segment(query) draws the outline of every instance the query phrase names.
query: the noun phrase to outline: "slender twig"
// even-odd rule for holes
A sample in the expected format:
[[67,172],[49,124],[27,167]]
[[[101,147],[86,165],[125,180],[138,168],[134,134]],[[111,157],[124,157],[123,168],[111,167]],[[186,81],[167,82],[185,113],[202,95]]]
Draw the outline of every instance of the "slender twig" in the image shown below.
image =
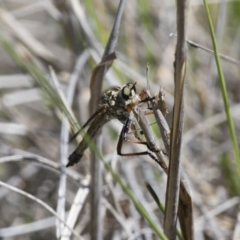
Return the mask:
[[[69,227],[74,228],[76,222],[79,216],[79,214],[82,208],[87,197],[89,192],[89,188],[79,188],[76,194],[72,205],[67,218],[66,223]],[[72,232],[66,227],[65,227],[63,231],[62,237],[61,240],[69,240],[71,237]],[[84,183],[88,185],[90,181],[90,177],[84,181]]]
[[[144,218],[148,223],[150,226],[154,231],[158,237],[158,238],[163,240],[167,240],[166,236],[163,234],[159,227],[152,218],[143,205],[134,195],[133,193],[127,186],[123,181],[119,175],[115,172],[109,164],[104,161],[104,165],[105,167],[111,174],[121,187],[122,189],[127,195],[131,200],[138,211]],[[102,158],[99,159],[103,160]]]
[[[78,58],[71,77],[68,87],[66,97],[68,105],[71,106],[73,102],[74,94],[81,72],[89,56],[89,52],[85,51]],[[69,140],[69,122],[67,118],[65,117],[62,124],[61,133],[61,160],[62,172],[61,176],[60,183],[65,181],[65,179],[61,179],[64,177],[66,169],[66,163],[68,152],[68,144],[67,144]],[[83,202],[82,204],[81,202],[85,200],[87,195],[88,195],[89,189],[84,189],[80,188],[77,193],[75,197],[74,202],[72,206],[69,214],[67,218],[67,224],[71,227],[73,228],[76,222],[79,213],[82,207]],[[62,240],[64,239],[66,240],[70,238],[71,234],[71,232],[65,227],[62,232],[63,232],[62,236],[63,234]],[[59,198],[63,194],[59,192]],[[60,192],[60,187],[61,185],[59,183],[59,190]],[[78,203],[77,205],[75,204]]]
[[[185,132],[183,141],[183,145],[185,145],[187,144],[198,135],[204,132],[205,131],[207,131],[215,126],[220,124],[226,121],[227,118],[225,112],[221,112],[221,113],[216,114],[213,116],[208,118],[201,122],[197,124],[191,129]],[[233,117],[237,118],[238,115],[239,117],[240,111],[240,104],[237,104],[229,108],[231,112]]]
[[[205,47],[197,43],[187,39],[188,40],[186,40],[189,45],[193,47],[198,48],[212,55],[214,55],[214,51],[211,49]],[[240,61],[237,60],[225,55],[219,53],[219,57],[222,58],[222,59],[232,63],[236,65],[240,66]]]
[[[146,195],[141,191],[141,187],[138,183],[136,177],[133,175],[135,175],[134,171],[137,167],[137,161],[130,161],[132,162],[128,162],[126,167],[125,170],[126,179],[130,186],[133,191],[134,195],[137,197],[138,201],[140,201],[151,216],[155,223],[162,228],[160,219],[156,216],[155,212],[151,207],[149,203],[146,198]],[[148,239],[148,237],[146,234],[145,238]]]
[[[163,141],[165,148],[166,151],[169,156],[170,140],[170,129],[168,124],[164,116],[163,115],[162,111],[160,111],[158,104],[157,105],[155,101],[152,101],[152,105],[153,111],[155,118],[160,130]],[[158,99],[158,101],[163,101],[163,99]],[[162,91],[161,88],[158,97],[159,97],[161,91]],[[150,96],[150,94],[148,91],[148,95]]]
[[[59,215],[60,215],[62,219],[65,219],[65,208],[66,180],[66,166],[68,154],[68,150],[69,132],[70,126],[67,117],[64,117],[62,122],[61,135],[60,147],[61,151],[61,160],[60,158],[61,166],[61,173],[59,186],[58,191],[58,198],[57,211]],[[81,54],[74,68],[74,70],[67,90],[66,99],[64,94],[59,85],[58,80],[52,68],[50,68],[51,75],[57,92],[60,97],[61,97],[62,101],[70,107],[71,107],[73,100],[74,94],[76,87],[80,74],[81,71],[86,61],[89,54],[88,52],[85,52],[85,54]],[[57,238],[62,235],[62,233],[64,226],[62,225],[57,224]]]
[[224,240],[223,233],[223,232],[218,223],[216,220],[216,219],[210,217],[208,213],[208,208],[204,205],[200,205],[200,211],[202,211],[204,215],[204,229],[209,229],[207,230],[211,231],[211,236],[213,239]]
[[[175,83],[174,100],[173,118],[172,125],[171,140],[170,145],[169,174],[167,183],[166,204],[166,211],[164,225],[164,230],[169,239],[172,240],[176,238],[176,233],[177,215],[179,199],[180,179],[181,174],[180,165],[180,161],[181,145],[183,125],[184,101],[183,102],[184,90],[184,86],[186,66],[186,44],[185,40],[186,32],[186,14],[187,0],[178,0],[177,3],[177,42],[175,56],[175,66],[174,79]],[[183,236],[187,239],[185,235],[183,230]]]
[[[193,213],[192,198],[191,198],[187,183],[183,174],[181,174],[180,181],[180,191],[179,200],[178,215],[183,234],[186,239],[193,239]],[[158,108],[158,104],[156,104],[154,100],[152,103],[153,112],[159,127],[161,133],[165,148],[167,153],[169,153],[170,145],[170,140],[169,142],[170,131],[169,127],[162,113]],[[164,99],[158,99],[158,101],[164,101]],[[169,171],[165,171],[168,173],[169,175]],[[166,109],[166,106],[163,108]],[[148,95],[150,96],[149,92]],[[165,103],[161,104],[164,105]],[[160,91],[161,93],[161,88]]]
[[46,229],[54,226],[56,221],[56,217],[51,217],[43,219],[40,220],[25,224],[3,228],[0,228],[0,238],[6,238],[18,236],[24,234],[26,234],[39,231],[42,230],[46,230]]
[[107,208],[116,219],[125,231],[127,235],[127,238],[130,238],[132,234],[131,233],[131,229],[130,231],[129,225],[126,224],[126,220],[125,218],[123,219],[122,217],[114,208],[104,197],[102,200],[103,205]]
[[[118,10],[113,27],[100,63],[94,70],[91,77],[90,83],[91,97],[89,105],[90,113],[91,115],[96,111],[98,106],[98,102],[101,96],[102,86],[104,77],[107,72],[111,66],[113,61],[116,57],[114,53],[117,45],[118,38],[118,34],[122,17],[123,12],[125,3],[125,0],[121,0],[119,4]],[[102,228],[102,223],[100,215],[101,191],[101,163],[94,154],[91,163],[91,173],[92,179],[91,186],[92,184],[91,193],[91,240],[99,240],[102,238],[101,234]],[[95,142],[97,146],[101,149],[102,137],[98,136]]]
[[44,91],[48,95],[51,100],[59,110],[63,112],[68,118],[72,128],[76,131],[80,128],[78,125],[77,121],[71,109],[66,103],[62,101],[62,98],[58,95],[56,91],[45,77],[42,71],[37,66],[34,62],[30,55],[28,55],[28,58],[22,58],[18,53],[10,42],[1,34],[0,35],[0,41],[5,48],[13,59],[15,60],[18,65],[29,73],[37,83],[41,86]]
[[91,27],[90,27],[87,19],[86,16],[85,12],[82,5],[80,1],[76,0],[71,0],[69,1],[72,7],[73,11],[75,14],[82,28],[83,29],[86,36],[90,43],[91,47],[93,47],[100,55],[99,47],[101,50],[101,46],[96,37],[92,31]]
[[235,240],[236,240],[240,239],[240,211],[237,216],[237,218],[234,230],[232,239]]
[[[87,196],[89,192],[89,188],[87,187],[89,184],[89,178],[82,179],[84,178],[78,175],[78,173],[73,171],[74,170],[67,169],[66,174],[68,177],[78,182],[81,180],[81,185],[77,193],[69,213],[68,216],[66,223],[70,228],[73,228],[77,219],[79,213]],[[21,161],[23,160],[36,162],[42,166],[46,167],[47,165],[48,169],[50,169],[55,171],[57,170],[60,174],[61,172],[61,165],[42,157],[33,155],[15,155],[11,156],[5,157],[0,158],[0,163],[4,163],[12,161]],[[63,236],[62,240],[65,239],[69,239],[72,233],[66,225],[61,235]]]
[[[236,205],[240,204],[240,197],[236,196],[237,197],[234,197],[225,201],[221,204],[210,210],[208,208],[207,215],[208,213],[208,218],[212,218],[220,214],[229,209],[234,207]],[[205,224],[205,217],[204,215],[195,220],[197,221],[195,223],[195,224],[198,229],[200,226]]]
[[[57,212],[60,217],[65,220],[65,211],[66,191],[66,167],[68,151],[68,147],[69,131],[69,127],[70,129],[69,123],[66,117],[64,117],[62,121],[61,135],[60,148],[60,162],[61,170],[60,181],[58,189]],[[65,97],[63,91],[61,90],[59,82],[55,73],[55,72],[51,66],[50,68],[51,78],[53,81],[56,91],[63,101],[65,101]],[[62,233],[64,226],[60,221],[56,221],[56,237],[59,238],[62,234]]]
[[83,239],[77,232],[69,227],[52,208],[48,205],[38,198],[37,198],[34,196],[19,189],[9,185],[1,181],[0,180],[0,185],[9,189],[26,197],[31,199],[41,205],[52,214],[67,227],[68,227],[77,239]]
[[[159,198],[152,187],[148,182],[145,182],[145,184],[149,192],[154,199],[159,208],[164,215],[165,212],[165,207],[162,202],[161,202]],[[179,229],[177,229],[177,235],[180,240],[182,240],[183,239],[181,233]]]
[[[201,45],[200,44],[188,39],[185,39],[187,43],[191,46],[195,48],[198,48],[202,50],[203,51],[212,55],[214,55],[214,50],[211,49],[203,46]],[[220,53],[219,52],[219,57],[222,59],[232,63],[236,65],[240,66],[240,61],[239,61],[235,59]],[[170,36],[176,36],[177,38],[177,35],[173,33],[171,33]]]
[[[14,155],[3,157],[0,158],[0,164],[3,163],[10,162],[23,161],[27,161],[35,163],[41,166],[56,172],[59,173],[60,173],[60,164],[58,164],[53,161],[34,154],[35,155],[31,154],[22,155],[18,154],[19,155]],[[73,180],[80,184],[81,186],[86,187],[88,187],[81,183],[83,182],[81,181],[85,178],[78,173],[70,169],[68,169],[67,172],[66,171],[68,177]]]
[[141,110],[137,109],[133,109],[133,111],[135,118],[137,121],[145,137],[150,149],[154,152],[155,152],[158,160],[158,163],[165,172],[167,170],[167,166],[164,155],[160,148],[157,144],[150,128],[146,118]]
[[[183,236],[188,240],[193,239],[193,218],[192,201],[188,187],[187,183],[182,173],[180,180],[180,186],[179,207],[178,214],[180,223],[182,230]],[[156,151],[161,149],[156,143],[146,118],[141,112],[141,111],[133,109],[133,112],[138,123],[147,141],[149,146],[154,150],[156,155],[158,159],[158,163],[163,169],[166,174],[169,174],[167,164],[165,160],[166,158],[162,152],[163,151]],[[166,149],[169,149],[169,128],[167,122],[163,118],[160,111],[156,107],[156,103],[153,101],[152,105],[154,113],[156,120],[159,125],[160,130],[163,134],[162,136]]]
[[59,63],[58,59],[54,56],[52,52],[47,49],[43,44],[36,39],[35,39],[33,35],[16,20],[11,14],[6,11],[2,9],[0,9],[0,17],[8,26],[15,34],[20,41],[37,56],[42,59],[53,65],[57,63]]

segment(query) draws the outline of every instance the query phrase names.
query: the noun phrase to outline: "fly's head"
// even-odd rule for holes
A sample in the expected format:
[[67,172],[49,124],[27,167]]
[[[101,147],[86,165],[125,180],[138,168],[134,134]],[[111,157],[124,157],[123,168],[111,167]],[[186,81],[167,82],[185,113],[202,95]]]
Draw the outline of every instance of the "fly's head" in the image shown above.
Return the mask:
[[136,83],[132,84],[133,83],[127,83],[127,84],[123,86],[120,92],[122,98],[126,101],[135,97],[136,93],[136,86],[135,88]]
[[116,114],[118,116],[122,115],[129,116],[129,114],[134,106],[138,104],[140,100],[139,96],[136,92],[136,86],[135,88],[136,83],[127,83],[127,84],[122,87],[123,88],[117,87],[112,87],[106,90],[103,94],[99,102],[101,106],[105,106],[108,107],[108,112],[112,114]]
[[140,100],[140,98],[138,94],[136,92],[136,86],[135,88],[136,83],[132,84],[133,83],[128,83],[124,86],[123,86],[120,92],[122,99],[124,99],[125,103],[125,106],[128,112],[130,112],[134,106],[138,104]]

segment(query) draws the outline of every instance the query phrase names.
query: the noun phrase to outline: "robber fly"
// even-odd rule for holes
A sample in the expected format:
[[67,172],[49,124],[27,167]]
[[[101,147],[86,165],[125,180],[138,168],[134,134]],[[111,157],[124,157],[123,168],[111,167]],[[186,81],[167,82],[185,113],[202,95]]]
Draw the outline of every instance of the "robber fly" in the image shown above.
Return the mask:
[[99,133],[102,127],[108,122],[113,119],[117,119],[125,125],[127,122],[129,126],[130,115],[133,107],[142,102],[146,101],[146,99],[142,100],[136,92],[136,86],[135,88],[136,83],[132,84],[133,83],[128,83],[121,88],[119,87],[112,87],[106,90],[103,94],[99,102],[100,107],[89,119],[83,126],[74,136],[73,138],[80,133],[82,129],[86,127],[90,122],[92,122],[85,135],[80,143],[76,149],[69,157],[69,161],[67,167],[71,166],[79,162],[81,159],[85,150],[88,148],[88,141],[85,139],[89,139],[93,140]]

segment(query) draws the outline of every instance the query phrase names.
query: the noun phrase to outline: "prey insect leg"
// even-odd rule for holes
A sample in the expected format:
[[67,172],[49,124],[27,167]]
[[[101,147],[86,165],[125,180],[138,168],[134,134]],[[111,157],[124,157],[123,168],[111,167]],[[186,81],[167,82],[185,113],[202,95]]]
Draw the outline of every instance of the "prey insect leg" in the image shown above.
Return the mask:
[[123,127],[118,141],[117,148],[117,154],[121,156],[132,156],[147,155],[151,157],[152,159],[158,163],[160,162],[158,160],[151,152],[147,151],[138,152],[126,153],[122,153],[122,149],[123,143],[124,141],[137,144],[141,144],[146,145],[149,149],[149,147],[146,141],[145,141],[138,136],[134,132],[134,136],[137,136],[135,140],[126,139],[128,138],[126,136],[129,131],[129,130],[132,125],[132,121],[129,119],[128,119]]

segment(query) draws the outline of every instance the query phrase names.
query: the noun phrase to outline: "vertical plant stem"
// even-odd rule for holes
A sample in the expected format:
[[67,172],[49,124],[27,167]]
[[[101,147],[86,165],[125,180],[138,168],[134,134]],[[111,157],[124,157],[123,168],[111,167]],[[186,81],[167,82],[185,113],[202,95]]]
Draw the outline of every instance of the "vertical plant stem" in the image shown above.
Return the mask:
[[183,127],[184,105],[184,87],[186,68],[186,44],[185,40],[186,32],[186,10],[187,0],[177,0],[177,42],[175,55],[174,72],[175,89],[174,94],[174,104],[172,126],[171,138],[170,145],[170,154],[168,176],[167,186],[166,201],[165,200],[166,208],[166,212],[164,222],[164,231],[166,235],[170,240],[174,240],[176,237],[176,229],[178,206],[179,202],[180,180],[181,175],[180,160],[181,151],[182,133]]
[[231,138],[234,154],[238,171],[238,175],[240,179],[240,155],[238,143],[236,134],[234,126],[232,117],[231,115],[227,92],[225,80],[220,60],[219,52],[218,51],[218,47],[215,35],[210,13],[206,0],[203,0],[205,9],[207,16],[213,46],[215,59],[216,62],[220,85],[226,114],[228,126]]
[[[115,58],[114,52],[116,48],[118,39],[118,35],[121,21],[124,9],[125,0],[121,0],[119,4],[118,11],[117,10],[115,21],[104,52],[103,54],[101,63],[97,66],[93,72],[91,77],[90,84],[91,97],[89,105],[90,114],[96,111],[98,107],[98,103],[101,96],[102,86],[104,77],[107,72],[111,66],[113,61]],[[102,167],[98,157],[95,153],[92,158],[91,165],[91,174],[92,178],[90,195],[91,201],[91,240],[102,240],[102,232],[101,209],[101,197],[102,187],[101,180]],[[97,146],[101,149],[102,145],[102,137],[98,136],[95,142]],[[106,61],[108,57],[114,55],[111,62]],[[104,61],[105,61],[105,64],[101,65]]]

